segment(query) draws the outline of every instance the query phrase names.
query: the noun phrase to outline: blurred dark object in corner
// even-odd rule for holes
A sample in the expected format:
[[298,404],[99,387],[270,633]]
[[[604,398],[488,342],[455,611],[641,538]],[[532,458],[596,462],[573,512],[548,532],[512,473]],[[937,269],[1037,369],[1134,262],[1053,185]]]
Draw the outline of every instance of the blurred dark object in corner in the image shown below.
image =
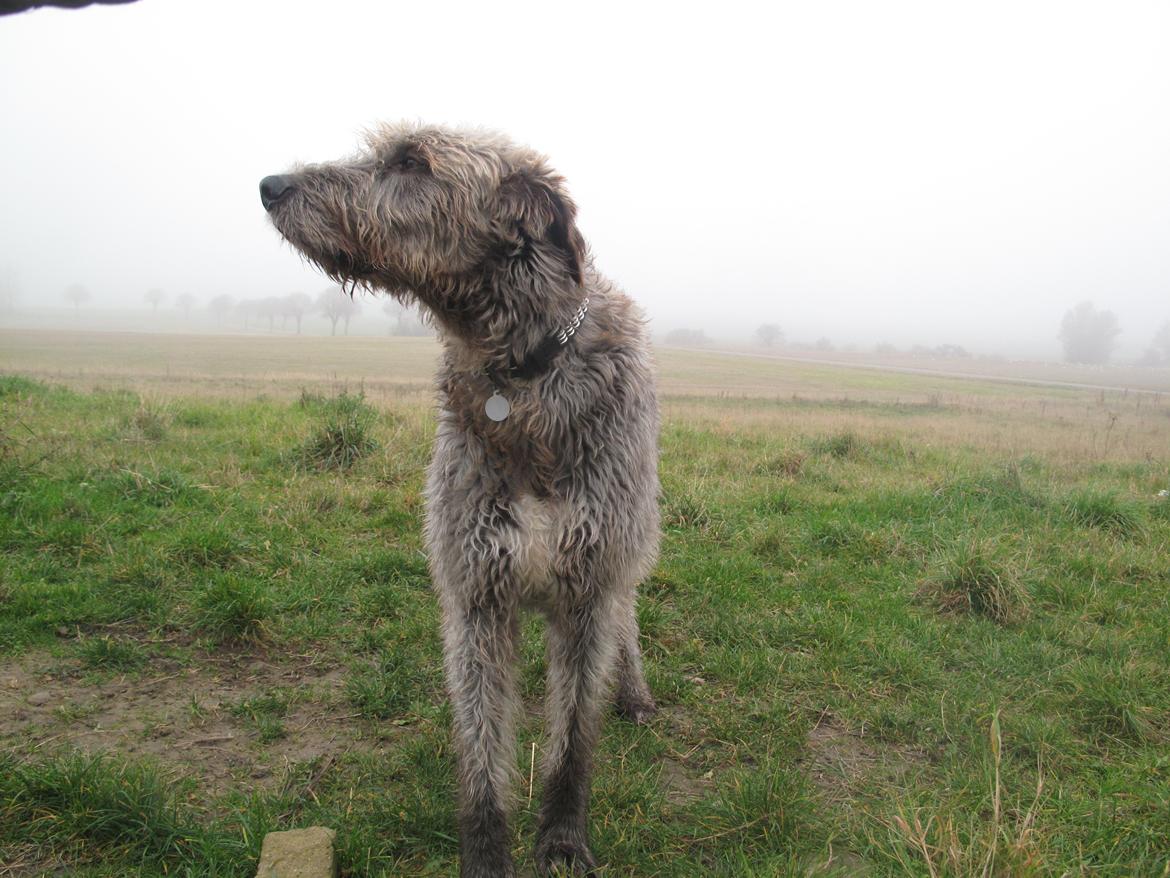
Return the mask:
[[0,15],[12,14],[42,7],[57,7],[71,9],[81,8],[95,3],[110,4],[118,4],[132,2],[134,0],[0,0]]

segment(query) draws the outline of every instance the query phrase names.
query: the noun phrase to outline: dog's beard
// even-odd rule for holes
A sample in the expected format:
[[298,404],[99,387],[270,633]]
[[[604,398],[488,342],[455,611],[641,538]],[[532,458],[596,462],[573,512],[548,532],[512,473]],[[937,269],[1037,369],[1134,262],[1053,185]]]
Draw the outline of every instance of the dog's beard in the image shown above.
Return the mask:
[[378,268],[343,249],[338,249],[327,256],[321,257],[310,256],[309,260],[318,266],[329,277],[340,285],[343,291],[352,296],[358,288],[372,292],[378,276]]
[[352,296],[357,289],[361,288],[372,291],[381,273],[380,268],[364,258],[356,255],[354,251],[329,223],[323,222],[320,216],[303,214],[285,209],[270,212],[270,218],[277,231],[293,248],[303,260],[315,266]]
[[352,254],[349,250],[329,244],[305,246],[285,234],[286,239],[303,259],[319,269],[351,296],[359,289],[372,292],[377,285],[381,272],[378,266]]

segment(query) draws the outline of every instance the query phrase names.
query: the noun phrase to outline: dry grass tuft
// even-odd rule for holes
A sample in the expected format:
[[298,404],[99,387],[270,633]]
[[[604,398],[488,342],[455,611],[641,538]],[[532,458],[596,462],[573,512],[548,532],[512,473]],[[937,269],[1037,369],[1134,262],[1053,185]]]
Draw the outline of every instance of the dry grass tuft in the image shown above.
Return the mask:
[[935,574],[920,587],[919,594],[932,600],[945,612],[968,612],[983,616],[1002,625],[1025,618],[1029,615],[1029,595],[1021,580],[1018,558],[1008,553],[999,541],[991,538],[972,537],[958,541],[949,552],[937,558]]
[[1086,527],[1092,527],[1122,536],[1133,536],[1142,532],[1143,528],[1141,509],[1135,504],[1119,498],[1115,493],[1098,491],[1084,491],[1070,497],[1065,506],[1065,512],[1074,523]]
[[1036,823],[1040,805],[1044,795],[1044,776],[1041,766],[1037,765],[1037,779],[1034,795],[1028,809],[1005,807],[1001,768],[1003,752],[999,710],[992,714],[989,731],[989,747],[991,755],[988,814],[985,825],[979,825],[980,821],[948,814],[923,816],[922,809],[901,810],[885,825],[894,843],[894,856],[906,874],[920,874],[922,870],[914,861],[919,860],[930,877],[987,878],[997,875],[1025,876],[1047,874],[1039,844]]
[[372,434],[378,418],[377,412],[367,404],[363,393],[353,394],[344,391],[334,399],[310,398],[307,403],[304,393],[300,402],[303,407],[320,410],[322,423],[300,448],[298,457],[301,464],[310,468],[329,470],[345,470],[380,447]]

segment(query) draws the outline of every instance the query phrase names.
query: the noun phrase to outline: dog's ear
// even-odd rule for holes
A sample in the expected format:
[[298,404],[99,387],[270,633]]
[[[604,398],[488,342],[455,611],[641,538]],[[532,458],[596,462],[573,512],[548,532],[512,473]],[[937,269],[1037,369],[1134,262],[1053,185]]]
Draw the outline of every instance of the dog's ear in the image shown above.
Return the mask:
[[516,234],[528,241],[545,241],[556,247],[563,255],[571,277],[578,286],[583,284],[586,245],[576,226],[576,206],[564,190],[562,178],[550,174],[540,175],[526,171],[517,171],[502,179],[496,198],[496,216],[504,234]]

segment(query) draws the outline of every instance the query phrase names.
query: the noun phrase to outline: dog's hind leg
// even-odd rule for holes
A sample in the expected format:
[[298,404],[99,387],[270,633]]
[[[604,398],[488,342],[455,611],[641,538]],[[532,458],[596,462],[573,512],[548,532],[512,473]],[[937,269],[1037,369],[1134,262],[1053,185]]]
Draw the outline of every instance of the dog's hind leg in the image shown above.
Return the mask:
[[617,680],[615,703],[618,712],[627,719],[637,724],[645,724],[658,710],[645,679],[639,642],[639,629],[633,600],[620,611],[619,621],[621,625],[619,632]]

